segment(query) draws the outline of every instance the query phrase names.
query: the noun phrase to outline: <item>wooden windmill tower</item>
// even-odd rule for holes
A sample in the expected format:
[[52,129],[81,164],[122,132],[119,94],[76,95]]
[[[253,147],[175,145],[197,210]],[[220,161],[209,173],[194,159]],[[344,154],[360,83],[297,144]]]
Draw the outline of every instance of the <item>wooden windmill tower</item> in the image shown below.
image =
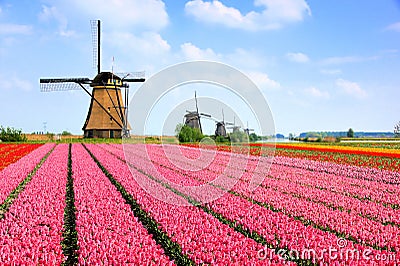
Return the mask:
[[184,115],[184,125],[186,125],[192,128],[196,128],[200,130],[201,134],[202,133],[202,129],[201,124],[200,117],[206,117],[210,118],[211,116],[211,115],[203,113],[199,113],[198,105],[197,101],[196,92],[195,93],[195,97],[196,111],[190,111],[186,110],[187,114]]
[[[119,138],[122,136],[129,136],[130,125],[127,120],[128,114],[128,108],[129,82],[145,82],[144,72],[127,73],[119,75],[109,72],[101,72],[100,67],[100,20],[91,21],[92,29],[93,52],[94,66],[97,66],[97,74],[94,79],[84,78],[54,78],[40,79],[40,86],[42,92],[71,90],[82,89],[91,97],[91,100],[88,113],[82,129],[84,132],[84,138]],[[92,88],[92,92],[89,92],[90,88]],[[124,94],[124,99],[121,95]]]
[[250,129],[248,124],[248,120],[247,122],[247,126],[244,130],[245,133],[249,136],[251,131],[254,131],[254,129]]
[[233,123],[227,122],[224,119],[224,113],[222,108],[222,121],[217,121],[216,119],[216,125],[215,136],[220,136],[227,137],[226,125],[234,125]]
[[232,126],[226,128],[231,129],[232,129],[232,133],[235,133],[240,132],[241,127],[240,125],[236,125],[235,117],[234,115],[234,120],[233,124],[231,123]]

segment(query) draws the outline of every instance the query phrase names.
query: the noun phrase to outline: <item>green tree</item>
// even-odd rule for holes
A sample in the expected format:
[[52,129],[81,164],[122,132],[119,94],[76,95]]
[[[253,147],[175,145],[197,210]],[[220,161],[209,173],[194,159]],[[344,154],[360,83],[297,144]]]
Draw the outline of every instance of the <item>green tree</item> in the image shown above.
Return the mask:
[[352,128],[350,128],[347,133],[347,137],[352,138],[354,137],[354,132]]
[[256,133],[252,133],[250,134],[249,135],[249,141],[251,142],[255,142],[259,140],[259,138],[257,134]]
[[236,143],[244,142],[248,142],[248,135],[244,132],[240,131],[236,131],[230,134],[230,136],[231,142]]
[[6,142],[17,142],[26,141],[27,139],[25,135],[23,133],[22,135],[22,130],[18,129],[15,129],[11,127],[4,128],[3,126],[0,126],[0,140]]
[[216,136],[215,138],[215,142],[220,143],[225,143],[229,142],[229,137],[220,136]]
[[61,135],[66,136],[70,136],[73,134],[65,130],[61,133]]
[[178,124],[176,127],[176,137],[178,138],[179,142],[197,142],[201,140],[204,136],[200,131],[200,130],[196,128],[192,128],[186,125]]

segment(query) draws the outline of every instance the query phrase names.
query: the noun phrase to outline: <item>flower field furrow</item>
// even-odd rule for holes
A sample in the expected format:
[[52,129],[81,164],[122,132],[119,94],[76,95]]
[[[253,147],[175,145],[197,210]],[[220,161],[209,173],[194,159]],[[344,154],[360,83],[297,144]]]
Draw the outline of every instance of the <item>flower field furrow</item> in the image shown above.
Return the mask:
[[[208,205],[215,211],[234,221],[235,221],[252,230],[263,235],[271,242],[278,241],[281,248],[285,248],[291,250],[303,250],[309,248],[303,244],[310,242],[314,242],[311,240],[317,238],[322,241],[317,243],[320,245],[311,247],[318,252],[320,252],[327,249],[338,241],[339,237],[334,234],[328,232],[324,232],[316,228],[308,230],[300,221],[296,221],[292,218],[290,218],[281,212],[276,213],[245,200],[231,195],[224,195],[223,197]],[[373,249],[349,241],[351,244],[347,247],[349,250],[356,249],[361,252],[366,249]],[[294,238],[290,235],[304,234],[304,232],[310,232],[310,230],[315,232],[310,236],[303,236],[301,240]],[[182,175],[175,172],[176,178],[181,178],[183,179],[192,178],[196,179],[197,177]],[[380,251],[374,250],[375,254],[389,254],[385,251]],[[161,163],[165,165],[165,158],[159,157]],[[286,219],[287,225],[282,221]],[[299,231],[293,231],[293,228],[297,229]],[[299,241],[304,245],[298,245]],[[327,245],[321,246],[321,242]],[[333,262],[328,260],[327,261],[321,260],[325,262]],[[368,263],[367,260],[361,263]],[[357,262],[362,262],[358,258]],[[247,223],[242,222],[246,219]],[[269,225],[271,228],[265,228]],[[236,216],[236,212],[240,212]],[[241,205],[244,208],[241,210]],[[287,238],[289,234],[291,237]],[[259,212],[254,212],[256,210]]]
[[1,263],[12,265],[60,265],[64,259],[61,246],[63,222],[63,218],[65,203],[65,192],[67,172],[68,147],[65,143],[57,146],[23,190],[0,222],[0,259]]
[[[90,149],[109,171],[127,190],[152,217],[159,222],[163,230],[167,232],[169,236],[181,246],[183,252],[197,263],[211,263],[217,265],[240,264],[265,265],[266,261],[260,261],[257,257],[257,253],[263,246],[235,231],[227,225],[220,223],[217,219],[198,208],[193,206],[189,207],[185,207],[170,205],[154,199],[139,187],[135,180],[144,179],[138,182],[155,182],[139,172],[134,173],[136,177],[131,177],[129,170],[123,162],[116,162],[115,157],[106,151],[96,146],[88,145]],[[162,189],[155,187],[167,196],[174,197],[178,196],[167,189]],[[135,160],[137,166],[145,168],[149,166],[149,163],[139,160]],[[271,261],[277,263],[281,263],[276,255],[267,261]]]
[[82,146],[75,144],[72,150],[72,165],[74,182],[76,213],[76,229],[78,233],[79,253],[79,265],[86,265],[107,264],[112,265],[131,264],[136,265],[142,263],[147,265],[152,264],[174,265],[164,253],[163,249],[159,247],[136,217],[132,213],[130,206],[126,204],[117,190],[110,182]]
[[29,154],[23,157],[17,162],[8,166],[0,172],[0,205],[9,195],[27,176],[35,167],[40,161],[54,146],[54,144],[46,144],[33,151]]
[[0,171],[5,168],[9,165],[17,161],[21,158],[28,154],[42,145],[43,144],[0,144]]

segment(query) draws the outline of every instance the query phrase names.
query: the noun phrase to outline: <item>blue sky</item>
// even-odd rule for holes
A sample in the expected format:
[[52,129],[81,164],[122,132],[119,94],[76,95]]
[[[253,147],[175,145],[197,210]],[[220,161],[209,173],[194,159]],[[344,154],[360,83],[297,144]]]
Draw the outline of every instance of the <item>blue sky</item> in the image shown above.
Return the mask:
[[[209,1],[201,0],[188,1],[88,0],[73,0],[69,1],[47,0],[40,1],[26,0],[12,1],[0,0],[0,125],[20,128],[25,132],[43,131],[43,122],[49,131],[58,133],[66,130],[81,135],[90,99],[83,91],[40,93],[39,77],[94,77],[96,70],[92,68],[92,55],[90,19],[102,19],[102,70],[111,70],[113,56],[115,72],[146,70],[146,77],[150,77],[168,66],[190,60],[213,60],[233,66],[250,77],[262,92],[272,111],[277,132],[287,134],[308,131],[345,131],[350,127],[357,131],[393,131],[393,126],[400,118],[400,1],[388,0],[336,0],[332,1],[302,0]],[[225,120],[233,121],[233,117],[256,128],[257,121],[241,102],[224,89],[196,86],[182,86],[167,94],[158,102],[149,118],[148,134],[160,134],[165,117],[157,114],[169,114],[185,102],[192,103],[194,87],[198,96],[215,98],[226,105]],[[210,113],[218,119],[223,119],[218,107],[199,102],[201,111]],[[214,122],[205,122],[205,134],[213,133]],[[132,85],[130,92],[132,97],[139,85]]]

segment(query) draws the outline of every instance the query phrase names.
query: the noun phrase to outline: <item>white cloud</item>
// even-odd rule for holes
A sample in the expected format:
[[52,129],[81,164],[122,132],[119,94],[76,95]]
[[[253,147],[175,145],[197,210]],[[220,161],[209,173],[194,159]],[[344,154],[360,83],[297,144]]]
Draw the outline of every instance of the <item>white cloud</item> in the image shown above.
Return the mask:
[[219,61],[221,58],[221,56],[216,54],[212,49],[208,48],[203,50],[199,48],[191,43],[185,43],[180,46],[181,50],[181,52],[185,60],[210,60]]
[[305,89],[305,93],[313,97],[318,98],[322,98],[326,99],[330,98],[330,96],[329,92],[325,91],[322,91],[314,87],[310,87],[310,88]]
[[261,69],[265,64],[265,59],[261,56],[255,52],[247,50],[240,48],[238,48],[231,52],[225,54],[219,53],[210,48],[201,49],[192,43],[188,42],[181,45],[180,48],[181,48],[177,57],[182,60],[208,60],[224,62],[240,69],[246,69],[250,70]]
[[53,19],[57,21],[59,25],[58,30],[58,34],[64,37],[70,37],[75,35],[75,32],[71,30],[67,30],[68,25],[68,21],[66,17],[58,11],[57,7],[54,6],[50,7],[44,5],[43,4],[41,13],[39,15],[39,19],[42,21],[49,22],[53,20]]
[[73,0],[63,3],[65,1],[59,1],[59,3],[64,5],[63,7],[68,8],[72,12],[82,12],[92,17],[101,19],[105,23],[111,27],[117,27],[121,30],[122,29],[130,28],[133,26],[140,26],[141,29],[148,31],[158,30],[165,27],[168,23],[168,14],[167,14],[164,2],[160,0],[101,0]]
[[306,54],[302,53],[292,53],[290,52],[286,54],[286,58],[291,61],[293,62],[302,63],[306,63],[310,61],[309,57]]
[[20,34],[27,35],[31,34],[33,30],[32,26],[28,25],[14,24],[0,24],[0,35],[9,35]]
[[215,0],[211,2],[200,0],[194,0],[186,3],[185,8],[186,13],[196,18],[197,20],[214,24],[220,24],[228,27],[254,31],[261,30],[267,30],[278,29],[290,23],[302,21],[306,15],[311,16],[311,11],[307,3],[303,0],[254,0],[254,6],[264,8],[261,12],[251,11],[246,14],[242,14],[241,11],[233,7],[225,6],[222,2]]
[[363,98],[367,97],[367,92],[361,88],[359,84],[358,83],[342,79],[337,79],[336,81],[336,85],[340,88],[341,88],[343,92],[349,95],[353,96],[357,98]]
[[379,56],[371,56],[367,57],[357,56],[345,56],[343,57],[330,57],[322,60],[321,63],[324,65],[336,65],[349,63],[353,63],[369,61],[376,60],[380,58]]
[[131,33],[125,32],[114,32],[107,40],[120,49],[130,53],[134,52],[141,56],[144,55],[148,55],[157,56],[166,52],[170,51],[170,46],[167,41],[162,38],[159,33],[151,32],[145,32],[138,36]]
[[280,83],[274,80],[270,79],[270,78],[266,73],[254,71],[248,71],[250,72],[246,72],[246,73],[253,82],[261,89],[278,89],[281,87]]
[[321,68],[320,73],[328,75],[335,75],[340,74],[343,72],[339,69],[322,69]]
[[392,31],[400,32],[400,22],[396,22],[396,23],[391,24],[386,27],[385,30]]
[[[253,69],[259,69],[260,62],[256,62],[255,57],[249,52],[243,49],[236,49],[233,53],[229,54],[221,54],[217,53],[210,48],[202,49],[198,47],[191,43],[185,43],[181,45],[180,57],[183,57],[184,60],[208,60],[224,62],[240,69],[240,70],[245,69],[249,70],[242,72],[249,77],[260,89],[278,89],[281,87],[280,83],[272,79],[265,73]],[[238,57],[244,59],[239,62],[237,60]]]
[[16,74],[12,74],[7,76],[3,75],[0,75],[0,79],[2,80],[2,89],[9,90],[18,90],[29,91],[33,89],[33,87],[32,83],[26,80],[24,80],[18,77],[17,76]]

